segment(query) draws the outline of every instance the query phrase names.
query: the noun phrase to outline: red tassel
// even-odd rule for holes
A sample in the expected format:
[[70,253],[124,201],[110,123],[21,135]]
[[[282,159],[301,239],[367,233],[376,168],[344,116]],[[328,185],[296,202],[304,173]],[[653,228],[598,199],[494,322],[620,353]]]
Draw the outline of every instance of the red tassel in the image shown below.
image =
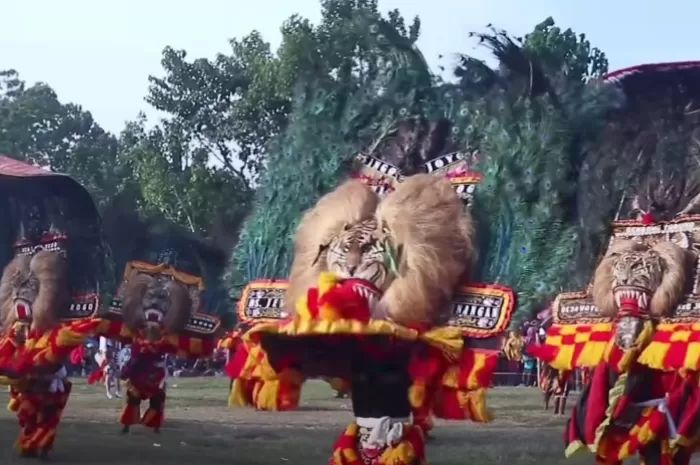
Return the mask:
[[164,411],[161,409],[157,409],[149,407],[145,412],[141,420],[142,425],[148,428],[159,429],[162,425],[164,417]]
[[122,411],[119,421],[120,424],[128,426],[140,423],[140,406],[129,403],[126,403]]

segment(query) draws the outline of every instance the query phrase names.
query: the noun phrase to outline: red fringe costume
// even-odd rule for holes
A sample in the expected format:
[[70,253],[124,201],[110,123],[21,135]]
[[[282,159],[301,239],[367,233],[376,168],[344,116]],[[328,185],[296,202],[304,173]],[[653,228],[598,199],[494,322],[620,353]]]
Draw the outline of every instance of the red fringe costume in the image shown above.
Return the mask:
[[5,226],[17,234],[14,243],[1,244],[12,258],[4,267],[1,282],[0,320],[5,326],[0,333],[0,382],[9,385],[11,394],[9,409],[17,414],[20,431],[16,446],[23,456],[46,458],[53,447],[59,423],[71,391],[65,364],[74,350],[82,345],[95,330],[100,321],[93,318],[99,307],[99,286],[107,277],[100,216],[88,192],[79,184],[68,176],[47,171],[0,155],[0,178]]
[[[545,344],[530,348],[531,354],[557,369],[569,371],[578,368],[591,369],[590,377],[569,420],[565,435],[567,456],[586,448],[596,454],[597,463],[618,465],[626,458],[636,455],[647,465],[687,465],[700,440],[700,314],[688,303],[667,310],[665,317],[651,317],[635,295],[618,297],[618,316],[612,320],[601,317],[587,292],[563,294],[557,297],[554,308],[555,324],[548,330]],[[617,341],[620,321],[625,318],[637,321],[640,329],[630,347],[625,349]],[[663,240],[667,240],[664,231],[665,223],[659,225],[627,221],[614,224],[617,229],[654,227]],[[698,221],[699,217],[671,221],[674,227],[688,226],[679,223]],[[697,275],[692,271],[690,279],[697,283]]]
[[[554,326],[550,331],[545,345],[532,349],[533,354],[561,370],[582,367],[594,367],[590,381],[586,386],[570,418],[565,437],[567,445],[566,454],[568,456],[586,447],[596,453],[597,462],[603,464],[619,464],[626,458],[639,454],[647,464],[674,465],[688,464],[691,456],[685,451],[672,449],[677,445],[688,446],[700,430],[700,396],[697,373],[691,375],[678,371],[664,371],[652,369],[640,363],[643,359],[639,354],[654,353],[654,348],[648,343],[653,333],[653,323],[649,322],[636,342],[646,350],[631,349],[626,351],[617,346],[610,330],[608,341],[603,341],[603,331],[595,330],[590,326],[570,327]],[[586,349],[581,341],[594,334],[596,349]],[[557,336],[562,332],[567,332],[569,337]],[[565,359],[567,352],[571,358]]]
[[266,408],[276,406],[281,410],[298,406],[298,392],[305,377],[323,377],[344,379],[353,387],[351,393],[356,420],[337,441],[330,461],[331,465],[365,464],[408,465],[425,463],[424,431],[408,419],[412,411],[432,411],[438,417],[452,419],[467,419],[482,422],[491,420],[485,404],[485,393],[495,368],[495,357],[464,348],[461,330],[454,328],[421,329],[401,326],[385,320],[372,320],[366,294],[369,283],[353,280],[340,281],[328,273],[322,273],[317,288],[310,289],[305,299],[298,302],[296,315],[284,322],[258,325],[245,334],[231,367],[238,387],[232,397],[234,404]]
[[[221,324],[218,318],[199,312],[199,297],[204,288],[202,278],[190,273],[189,268],[198,263],[194,257],[180,256],[178,266],[189,270],[185,272],[170,264],[177,260],[175,245],[170,244],[171,237],[154,235],[153,239],[162,243],[147,244],[147,251],[159,251],[158,246],[168,251],[164,258],[167,262],[156,265],[148,262],[133,260],[127,264],[118,297],[114,300],[107,316],[97,330],[99,335],[131,346],[131,358],[122,370],[121,377],[126,383],[126,401],[118,422],[123,426],[122,432],[127,433],[132,425],[139,424],[158,432],[163,424],[166,396],[166,376],[165,355],[185,358],[199,358],[211,356],[216,348],[215,333]],[[131,298],[138,306],[128,310],[123,309],[124,292],[134,292],[128,287],[132,281],[137,281],[139,275],[146,275],[160,295],[165,291],[162,284],[170,282],[184,290],[189,299],[181,298],[183,306],[179,307],[169,300],[157,304],[171,307],[156,310],[162,317],[153,324],[159,328],[160,339],[153,341],[148,338],[143,327],[149,323],[143,309],[146,292]],[[171,328],[165,320],[167,312],[186,312],[183,327]],[[131,327],[126,322],[135,315],[125,315],[124,311],[137,311],[142,313],[138,316],[143,325],[137,328]],[[148,407],[142,416],[140,406],[143,401],[148,401]]]
[[63,364],[73,350],[87,339],[96,328],[98,321],[93,319],[85,319],[61,324],[54,329],[41,334],[30,330],[24,344],[16,344],[16,332],[23,323],[19,323],[0,339],[0,373],[4,374],[3,383],[9,384],[11,396],[8,409],[16,414],[20,428],[20,433],[15,444],[16,449],[25,457],[41,456],[46,457],[53,447],[59,422],[71,391],[71,383],[67,379]]
[[[97,331],[101,336],[118,341],[124,344],[131,344],[131,358],[122,371],[121,378],[126,381],[126,402],[118,422],[125,427],[126,432],[131,425],[141,424],[158,432],[163,423],[166,396],[165,381],[167,374],[163,358],[166,354],[186,358],[197,358],[210,356],[217,345],[213,337],[197,337],[190,335],[166,335],[157,342],[149,342],[141,331],[131,332],[122,321],[103,320]],[[148,401],[149,406],[141,416],[140,406],[143,401]]]

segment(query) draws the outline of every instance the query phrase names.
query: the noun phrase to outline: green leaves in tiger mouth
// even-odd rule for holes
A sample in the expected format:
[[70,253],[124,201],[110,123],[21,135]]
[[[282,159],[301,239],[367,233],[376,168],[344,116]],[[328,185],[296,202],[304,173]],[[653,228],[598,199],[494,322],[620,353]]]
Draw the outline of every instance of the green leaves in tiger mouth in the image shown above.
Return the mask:
[[390,238],[387,238],[382,241],[382,245],[384,258],[384,263],[387,269],[391,275],[395,278],[399,278],[398,261],[400,256],[402,252],[402,246],[394,247],[393,243],[392,243]]

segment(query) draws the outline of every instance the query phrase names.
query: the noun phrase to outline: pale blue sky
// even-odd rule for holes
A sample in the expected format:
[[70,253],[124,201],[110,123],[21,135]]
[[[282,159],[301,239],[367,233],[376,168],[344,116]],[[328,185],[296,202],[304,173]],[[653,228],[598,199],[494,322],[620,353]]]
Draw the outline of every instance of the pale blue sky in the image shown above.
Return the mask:
[[[186,49],[191,57],[214,57],[216,52],[228,52],[228,38],[241,36],[256,28],[275,46],[280,42],[279,27],[288,16],[296,12],[315,21],[319,18],[319,0],[196,0],[119,0],[0,0],[0,69],[15,68],[28,82],[45,81],[57,91],[61,100],[79,103],[92,112],[97,121],[108,130],[118,133],[126,120],[132,119],[143,109],[151,118],[158,117],[143,100],[147,90],[147,75],[161,73],[160,54],[165,45]],[[434,68],[439,64],[438,55],[444,54],[443,64],[448,66],[455,52],[483,55],[468,38],[469,31],[482,30],[488,22],[517,35],[525,34],[538,22],[552,15],[559,26],[586,33],[593,44],[606,52],[613,70],[643,63],[700,59],[697,24],[700,13],[700,0],[591,0],[585,1],[559,0],[379,0],[383,10],[399,8],[406,17],[420,15],[422,22],[421,49]]]

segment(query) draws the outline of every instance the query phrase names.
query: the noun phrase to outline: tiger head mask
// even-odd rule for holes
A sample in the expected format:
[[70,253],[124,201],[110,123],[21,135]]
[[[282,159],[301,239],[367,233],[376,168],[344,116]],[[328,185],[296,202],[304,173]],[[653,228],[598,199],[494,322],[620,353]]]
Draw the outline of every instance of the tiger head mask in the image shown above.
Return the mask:
[[194,311],[195,303],[190,295],[187,285],[165,274],[152,274],[134,270],[124,283],[122,290],[122,308],[125,324],[133,331],[141,330],[148,341],[154,342],[162,338],[164,333],[175,334],[184,329]]
[[2,315],[2,326],[5,331],[9,331],[16,323],[23,323],[28,327],[43,332],[53,327],[57,320],[57,312],[70,302],[69,290],[67,285],[66,258],[64,251],[50,250],[41,250],[31,254],[19,254],[5,267],[0,284],[0,311]]
[[309,288],[314,286],[319,273],[329,271],[342,278],[362,279],[370,282],[383,293],[375,317],[387,317],[402,324],[421,323],[433,323],[443,318],[447,304],[456,286],[469,267],[472,256],[473,233],[471,218],[448,180],[428,175],[417,175],[408,178],[382,201],[369,187],[356,180],[349,181],[320,199],[316,206],[303,216],[295,238],[295,252],[285,304],[289,313],[294,312],[294,304]]
[[621,240],[613,243],[595,271],[592,293],[596,305],[603,315],[617,318],[617,340],[621,347],[628,348],[633,345],[641,329],[641,323],[650,317],[660,317],[672,311],[682,298],[685,290],[685,284],[689,275],[688,270],[694,259],[692,254],[670,241],[663,241],[650,245],[630,240]]

